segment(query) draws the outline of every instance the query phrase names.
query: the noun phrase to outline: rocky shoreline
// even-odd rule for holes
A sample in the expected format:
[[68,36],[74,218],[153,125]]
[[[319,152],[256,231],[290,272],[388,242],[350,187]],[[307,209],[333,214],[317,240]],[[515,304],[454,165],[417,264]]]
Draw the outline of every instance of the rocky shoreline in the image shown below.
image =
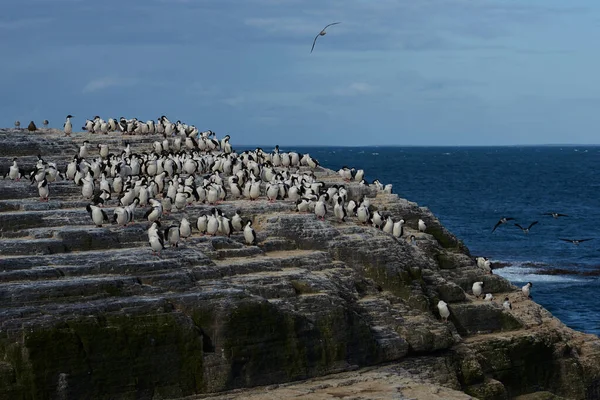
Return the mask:
[[[230,216],[236,209],[252,221],[258,237],[258,246],[246,246],[242,234],[211,237],[194,234],[178,248],[164,250],[159,258],[153,256],[147,241],[148,224],[138,208],[135,223],[123,228],[110,223],[96,228],[86,211],[80,188],[71,181],[52,182],[49,202],[40,202],[35,184],[0,178],[0,383],[0,399],[60,399],[83,398],[124,399],[227,398],[284,398],[293,394],[307,398],[393,398],[455,398],[506,399],[545,391],[569,399],[592,399],[600,397],[600,338],[569,329],[542,307],[528,299],[506,280],[479,268],[464,245],[441,225],[429,210],[407,200],[354,182],[344,182],[338,173],[318,166],[313,173],[328,186],[344,183],[352,200],[367,195],[375,208],[406,220],[405,238],[398,239],[350,218],[344,224],[331,217],[319,222],[314,214],[297,213],[292,201],[268,202],[263,194],[258,200],[227,200],[216,206]],[[71,139],[54,130],[32,133],[0,129],[0,165],[5,171],[15,157],[29,170],[40,154],[63,171],[83,140],[90,141],[92,156],[97,157],[96,145],[101,142],[117,151],[128,141],[135,151],[149,151],[160,135],[130,136],[74,133]],[[186,215],[190,221],[214,207],[207,204],[194,204],[164,219],[175,221]],[[497,301],[486,302],[471,295],[471,284],[480,280]],[[450,323],[441,322],[436,306],[439,299],[450,304]],[[500,303],[509,296],[514,309],[506,312]],[[416,229],[419,218],[427,223],[424,234]],[[115,200],[104,207],[111,216]],[[414,246],[406,238],[412,234],[417,238]]]

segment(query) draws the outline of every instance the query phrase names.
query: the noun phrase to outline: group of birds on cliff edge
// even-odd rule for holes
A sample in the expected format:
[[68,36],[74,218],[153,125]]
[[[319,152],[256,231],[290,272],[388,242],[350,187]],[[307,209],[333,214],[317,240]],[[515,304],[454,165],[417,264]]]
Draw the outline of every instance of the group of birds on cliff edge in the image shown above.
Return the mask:
[[[135,212],[138,207],[147,207],[143,217],[149,225],[147,232],[148,242],[153,255],[160,256],[160,252],[167,247],[177,247],[197,230],[202,235],[223,235],[229,237],[239,231],[246,245],[258,245],[258,238],[250,217],[244,220],[239,210],[228,216],[217,206],[224,201],[240,199],[254,201],[262,197],[270,203],[280,200],[291,201],[298,213],[314,213],[317,219],[324,220],[329,213],[341,224],[351,217],[364,225],[369,225],[398,239],[404,236],[404,219],[383,213],[372,206],[368,197],[364,196],[357,201],[350,199],[345,184],[330,184],[327,188],[325,182],[318,180],[314,172],[319,166],[319,162],[307,153],[282,152],[277,145],[271,153],[259,148],[238,153],[231,147],[229,134],[219,140],[213,131],[200,131],[192,125],[187,125],[179,121],[172,123],[163,115],[156,122],[122,118],[117,122],[113,119],[105,121],[98,116],[85,122],[84,129],[91,133],[151,134],[160,132],[164,139],[153,141],[151,151],[135,152],[127,141],[124,148],[113,154],[106,143],[97,143],[97,156],[93,156],[89,141],[84,140],[63,172],[59,171],[55,162],[46,162],[40,155],[32,170],[26,175],[14,159],[4,177],[15,180],[27,177],[32,184],[37,183],[40,200],[49,201],[49,184],[59,179],[70,180],[81,187],[81,196],[90,202],[85,208],[95,226],[100,227],[111,220],[103,207],[114,200],[112,223],[123,227],[135,222]],[[337,171],[344,182],[353,182],[375,188],[377,192],[392,194],[392,184],[383,185],[377,178],[371,184],[364,179],[365,171],[344,166]],[[192,223],[185,215],[177,222],[162,226],[163,216],[184,211],[188,206],[199,203],[212,205],[210,212],[203,212]],[[450,315],[449,305],[440,299],[437,306],[442,320],[447,321]],[[492,274],[490,259],[477,257],[477,267]],[[476,281],[471,289],[478,299],[483,293],[484,281]],[[420,233],[428,230],[425,221],[419,218],[416,228]],[[65,121],[65,134],[70,135],[72,127],[70,114]],[[529,298],[532,282],[521,288],[524,295]],[[507,296],[502,304],[507,311],[513,308]],[[483,300],[494,301],[493,294],[487,293]],[[415,234],[409,236],[410,243],[416,244]]]
[[[357,201],[350,199],[345,184],[333,184],[328,187],[313,174],[320,163],[308,154],[281,151],[277,145],[271,153],[259,148],[238,153],[231,147],[229,134],[219,140],[211,130],[200,132],[196,127],[179,122],[172,123],[163,115],[153,124],[123,118],[115,125],[96,116],[84,125],[88,132],[108,133],[107,129],[133,134],[147,134],[145,126],[163,134],[163,139],[154,141],[150,151],[135,152],[126,141],[124,148],[113,154],[106,143],[99,143],[96,150],[92,149],[88,140],[83,141],[63,172],[59,170],[55,162],[48,162],[41,156],[27,175],[19,168],[16,157],[4,177],[16,180],[26,176],[32,184],[37,183],[40,201],[49,201],[50,185],[58,179],[70,180],[80,187],[82,197],[91,202],[85,207],[95,225],[101,227],[110,220],[103,206],[116,202],[111,221],[120,226],[126,226],[134,221],[136,207],[148,207],[143,217],[149,222],[148,241],[156,256],[166,246],[176,247],[190,236],[194,227],[201,235],[229,235],[242,231],[246,245],[257,245],[257,237],[250,218],[243,222],[239,211],[232,215],[227,215],[217,207],[222,201],[242,199],[253,201],[262,197],[271,202],[282,200],[291,201],[297,212],[314,214],[322,221],[330,214],[340,222],[347,222],[347,218],[355,218],[364,225],[370,225],[396,238],[404,236],[404,220],[374,209],[366,195]],[[185,217],[173,224],[162,227],[160,218],[173,212],[182,212],[190,205],[199,203],[213,205],[212,210],[197,217],[193,224]],[[364,171],[343,166],[338,172],[343,181],[370,186],[383,193],[392,193],[392,184],[384,185],[379,180],[369,183],[364,178]],[[428,227],[420,218],[415,229],[424,233]],[[415,245],[416,236],[410,235],[409,240]],[[69,114],[65,123],[71,123]]]
[[[478,299],[481,297],[485,301],[493,302],[495,298],[492,293],[483,294],[484,285],[485,285],[483,281],[475,281],[472,286],[472,294]],[[440,316],[444,322],[447,322],[451,313],[448,305],[444,300],[439,300],[437,306]],[[521,288],[521,292],[525,297],[527,299],[531,299],[531,289],[533,285],[530,281]],[[512,309],[512,304],[508,296],[503,299],[502,305],[503,309],[508,311]],[[482,257],[478,257],[477,262],[478,266],[482,266],[490,260],[486,260]]]

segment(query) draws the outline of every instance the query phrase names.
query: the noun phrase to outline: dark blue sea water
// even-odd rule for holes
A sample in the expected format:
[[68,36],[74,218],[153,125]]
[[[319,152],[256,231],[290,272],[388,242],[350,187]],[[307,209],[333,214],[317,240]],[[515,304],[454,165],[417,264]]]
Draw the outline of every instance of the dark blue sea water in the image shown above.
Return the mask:
[[[364,169],[368,180],[378,179],[383,183],[392,183],[394,192],[431,210],[450,231],[463,240],[473,255],[489,256],[493,262],[506,262],[510,266],[494,271],[520,286],[529,281],[533,282],[532,297],[571,328],[600,335],[600,311],[597,300],[600,296],[600,183],[597,170],[600,165],[600,147],[545,146],[541,147],[344,147],[297,147],[293,149],[317,158],[323,166],[336,170],[345,165]],[[527,226],[534,221],[539,221],[527,235],[510,223],[501,226],[492,234],[492,228],[501,216],[513,217],[522,225]],[[579,239],[594,238],[577,246],[559,240],[559,238]],[[557,219],[540,215],[545,212],[560,212],[569,216]]]

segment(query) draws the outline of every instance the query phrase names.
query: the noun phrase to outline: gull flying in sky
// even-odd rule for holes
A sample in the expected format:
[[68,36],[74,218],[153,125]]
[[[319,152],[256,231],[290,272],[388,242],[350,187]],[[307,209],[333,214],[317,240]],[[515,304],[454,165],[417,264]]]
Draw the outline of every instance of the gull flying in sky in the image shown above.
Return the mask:
[[335,22],[325,26],[316,36],[313,42],[313,44],[311,50],[311,54],[314,49],[316,42],[319,36],[323,36],[326,35],[326,30],[329,26],[334,25],[341,23],[342,22]]

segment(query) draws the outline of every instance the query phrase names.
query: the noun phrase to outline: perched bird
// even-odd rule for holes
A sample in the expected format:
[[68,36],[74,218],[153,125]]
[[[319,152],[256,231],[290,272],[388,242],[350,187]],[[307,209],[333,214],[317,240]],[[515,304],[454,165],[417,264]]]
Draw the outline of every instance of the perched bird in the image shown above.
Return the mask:
[[326,29],[330,26],[335,25],[340,23],[342,22],[335,22],[325,26],[316,36],[313,42],[311,50],[311,54],[313,52],[316,42],[319,36],[323,36],[326,35]]
[[43,180],[38,183],[38,190],[40,198],[40,201],[48,201],[49,196],[48,181],[44,178]]
[[30,122],[27,129],[28,129],[29,132],[33,132],[37,131],[37,127],[34,122],[35,121],[30,121]]
[[418,230],[421,232],[425,232],[427,227],[426,226],[425,222],[421,219],[419,219],[418,224]]
[[510,302],[508,297],[505,297],[503,304],[503,308],[507,310],[512,310],[512,307],[511,302]]
[[411,235],[409,238],[410,241],[413,246],[417,246],[416,239],[415,235]]
[[448,318],[450,314],[450,311],[448,307],[447,303],[442,300],[440,300],[437,306],[441,317],[446,323],[448,320]]
[[180,239],[180,230],[178,225],[173,224],[166,228],[164,234],[165,240],[167,240],[171,245],[171,247],[178,247],[178,243]]
[[9,179],[14,180],[19,181],[22,176],[23,176],[23,172],[20,169],[17,164],[17,157],[13,158],[13,163],[10,167],[8,172],[7,173],[4,177],[6,180],[6,177],[11,178]]
[[480,295],[481,295],[483,290],[484,282],[478,281],[480,282],[477,282],[473,283],[472,288],[473,293],[478,299]]
[[531,298],[530,294],[531,290],[531,287],[534,285],[530,282],[529,282],[521,288],[523,293],[527,298]]
[[20,129],[20,120],[19,122],[18,120],[14,122],[14,125],[17,130]]
[[73,118],[73,116],[71,115],[67,115],[66,120],[63,126],[64,128],[65,136],[71,136],[72,131],[72,127],[71,118]]
[[487,293],[484,298],[485,301],[491,301],[495,298],[494,297],[491,293]]
[[102,227],[103,222],[108,222],[109,220],[107,215],[105,211],[99,207],[96,206],[91,204],[86,205],[86,209],[90,215],[91,218],[94,223],[97,227]]
[[257,241],[256,237],[256,233],[252,227],[252,221],[248,220],[245,226],[244,231],[244,238],[246,242],[246,244],[251,245],[256,245]]
[[185,241],[190,235],[191,237],[191,226],[188,220],[184,217],[180,222],[179,231],[180,238],[184,240]]
[[164,237],[162,231],[160,230],[161,224],[156,220],[151,226],[148,231],[148,235],[149,243],[152,249],[154,255],[160,256],[160,252],[164,247]]
[[565,217],[569,215],[559,213],[551,212],[547,212],[549,213],[544,213],[541,215],[547,215],[551,216],[556,219],[562,216]]
[[49,126],[49,121],[46,119],[44,120],[43,121],[44,128],[47,128],[48,124]]
[[502,217],[495,225],[492,231],[492,233],[501,225],[506,223],[511,220],[514,220],[514,218],[510,217]]
[[531,228],[538,223],[538,221],[534,221],[526,228],[522,227],[520,224],[516,223],[514,225],[521,229],[524,232],[522,233],[528,234]]
[[560,238],[559,240],[560,240],[572,243],[575,245],[579,245],[582,242],[588,241],[593,239],[594,238],[580,239],[577,240],[569,239]]
[[232,226],[235,231],[241,231],[243,228],[241,215],[239,210],[236,210],[235,214],[234,215],[231,220]]

